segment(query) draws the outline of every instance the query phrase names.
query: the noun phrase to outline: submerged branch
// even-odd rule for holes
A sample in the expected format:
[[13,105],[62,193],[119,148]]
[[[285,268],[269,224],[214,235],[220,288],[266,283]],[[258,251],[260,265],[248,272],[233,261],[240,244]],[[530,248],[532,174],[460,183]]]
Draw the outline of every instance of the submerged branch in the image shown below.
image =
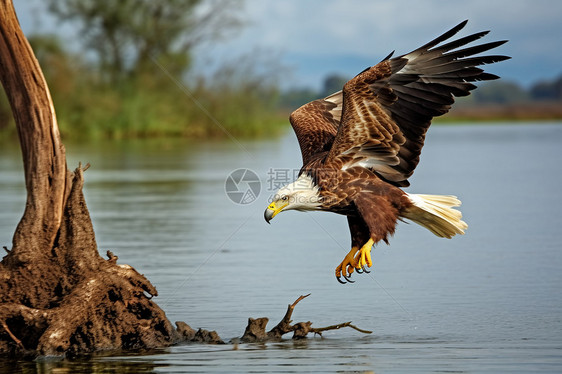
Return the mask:
[[373,332],[372,331],[361,329],[350,323],[352,323],[350,320],[349,322],[345,322],[340,324],[319,328],[311,328],[310,332],[312,332],[316,334],[322,335],[322,332],[330,330],[335,330],[346,327],[349,327],[358,331],[365,334],[370,334]]
[[300,322],[293,324],[291,319],[295,306],[302,300],[311,295],[310,294],[302,295],[291,304],[289,304],[285,315],[279,323],[267,333],[265,332],[266,326],[269,320],[266,316],[258,319],[249,318],[247,326],[243,336],[240,339],[241,342],[261,342],[273,340],[280,340],[282,336],[293,331],[293,339],[301,339],[306,338],[309,333],[317,334],[321,336],[324,331],[335,330],[346,327],[350,327],[361,333],[368,334],[373,332],[361,329],[351,324],[351,321],[325,327],[317,328],[312,327],[312,322]]

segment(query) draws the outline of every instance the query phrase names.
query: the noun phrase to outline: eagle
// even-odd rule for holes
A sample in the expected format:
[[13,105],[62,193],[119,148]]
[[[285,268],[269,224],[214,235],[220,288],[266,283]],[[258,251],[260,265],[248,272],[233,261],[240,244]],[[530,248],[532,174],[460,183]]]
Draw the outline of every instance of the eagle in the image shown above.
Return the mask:
[[379,63],[366,69],[344,84],[343,89],[322,99],[310,102],[292,112],[289,119],[298,141],[302,155],[303,165],[295,181],[279,189],[274,195],[263,216],[268,223],[281,212],[290,210],[305,211],[326,211],[346,215],[351,235],[351,249],[334,271],[339,283],[355,282],[350,278],[353,272],[364,273],[372,266],[371,251],[373,246],[382,240],[388,244],[388,238],[394,234],[398,220],[410,220],[426,228],[439,237],[449,238],[464,233],[468,226],[462,219],[461,211],[454,209],[462,204],[455,195],[430,195],[406,193],[402,188],[409,186],[409,181],[419,161],[426,134],[433,118],[448,112],[456,97],[467,96],[476,87],[473,82],[499,79],[496,75],[486,72],[478,66],[504,61],[510,56],[481,54],[503,44],[508,40],[490,42],[471,46],[467,45],[487,35],[489,31],[478,32],[455,40],[449,40],[467,24],[465,20],[440,36],[409,53],[393,58],[394,51]]

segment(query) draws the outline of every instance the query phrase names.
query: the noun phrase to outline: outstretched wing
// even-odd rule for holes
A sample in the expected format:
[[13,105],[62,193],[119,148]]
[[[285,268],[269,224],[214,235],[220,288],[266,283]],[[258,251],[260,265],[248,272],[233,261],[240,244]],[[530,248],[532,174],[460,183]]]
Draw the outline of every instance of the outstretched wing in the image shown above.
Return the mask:
[[[325,98],[317,100],[307,103],[290,114],[290,122],[297,137],[301,151],[304,165],[306,165],[315,155],[329,151],[332,145],[338,130],[341,121],[343,106],[343,95],[342,91],[338,91]],[[391,57],[392,53],[382,60],[384,61]]]
[[323,99],[315,100],[304,105],[293,112],[290,116],[290,121],[298,140],[301,150],[304,165],[306,165],[315,154],[330,150],[340,124],[343,98],[340,91]]
[[[339,163],[342,168],[360,165],[369,168],[389,182],[399,186],[409,186],[408,181],[419,161],[419,156],[432,118],[447,113],[454,101],[454,96],[467,96],[476,86],[470,82],[498,79],[495,75],[487,73],[477,66],[506,60],[510,57],[494,55],[473,56],[501,45],[507,41],[499,41],[458,49],[486,35],[488,31],[477,33],[444,44],[438,45],[453,36],[466,25],[464,21],[439,37],[410,53],[384,61],[362,72],[345,84],[343,91],[343,108],[341,122],[325,162]],[[333,127],[338,124],[337,117],[331,116],[329,121],[324,120],[323,125],[327,122]],[[315,113],[316,117],[321,117],[321,113]],[[314,120],[308,118],[309,125]]]

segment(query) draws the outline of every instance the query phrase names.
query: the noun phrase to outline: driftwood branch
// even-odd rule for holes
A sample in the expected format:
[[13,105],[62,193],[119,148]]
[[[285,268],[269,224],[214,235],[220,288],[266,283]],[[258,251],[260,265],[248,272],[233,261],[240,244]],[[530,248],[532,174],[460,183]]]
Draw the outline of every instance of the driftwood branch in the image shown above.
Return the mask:
[[289,304],[285,315],[279,323],[267,333],[266,328],[269,319],[265,317],[255,319],[249,318],[247,326],[243,336],[240,338],[240,342],[261,342],[271,340],[279,340],[284,335],[293,331],[293,339],[299,339],[306,338],[309,333],[313,333],[322,336],[322,333],[329,330],[335,330],[346,327],[352,328],[362,333],[368,334],[372,331],[361,329],[353,325],[349,322],[342,323],[325,327],[317,328],[312,327],[312,322],[301,322],[293,324],[291,319],[295,306],[301,301],[311,294],[302,295],[291,304]]
[[280,322],[272,329],[267,334],[269,339],[278,339],[288,332],[295,331],[297,327],[291,325],[292,319],[291,321],[292,314],[296,305],[302,300],[311,295],[309,294],[305,295],[301,295],[291,304],[289,304],[286,313]]
[[373,332],[372,331],[361,329],[350,323],[352,323],[350,320],[349,322],[345,322],[340,324],[334,325],[329,326],[321,328],[311,328],[310,332],[312,332],[316,334],[322,335],[322,332],[330,330],[335,330],[346,327],[349,327],[356,330],[357,331],[366,334],[370,334]]

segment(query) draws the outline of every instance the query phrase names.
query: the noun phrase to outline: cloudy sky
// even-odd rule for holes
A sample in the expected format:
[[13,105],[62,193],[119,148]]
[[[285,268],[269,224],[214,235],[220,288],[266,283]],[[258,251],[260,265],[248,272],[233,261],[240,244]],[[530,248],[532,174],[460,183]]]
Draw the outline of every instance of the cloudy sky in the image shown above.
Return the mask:
[[[334,73],[352,76],[368,66],[376,63],[394,49],[397,54],[403,54],[425,43],[465,19],[469,19],[469,23],[460,35],[486,30],[492,31],[483,41],[508,39],[509,43],[497,49],[496,53],[513,56],[511,60],[489,67],[489,71],[510,80],[526,85],[541,79],[551,79],[562,74],[562,0],[469,0],[459,1],[447,0],[286,0],[282,1],[266,0],[246,0],[242,12],[248,26],[221,43],[203,46],[198,53],[199,66],[206,66],[257,50],[266,51],[290,69],[283,83],[288,86],[311,86],[318,89],[327,74]],[[60,30],[59,25],[42,12],[41,0],[14,0],[24,32],[28,33]]]

